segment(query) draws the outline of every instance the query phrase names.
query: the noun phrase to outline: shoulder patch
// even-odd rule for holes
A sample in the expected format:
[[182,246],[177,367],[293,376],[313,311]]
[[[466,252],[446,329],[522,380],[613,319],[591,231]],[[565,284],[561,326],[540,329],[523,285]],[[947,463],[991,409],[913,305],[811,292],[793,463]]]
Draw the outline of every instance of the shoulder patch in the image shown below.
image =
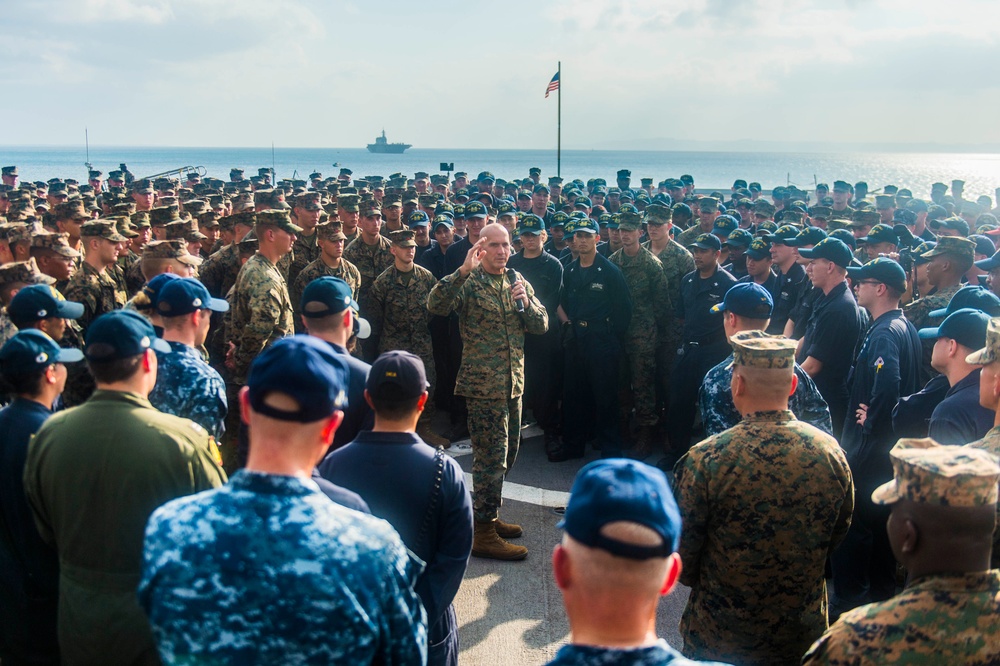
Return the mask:
[[880,355],[874,362],[873,367],[875,368],[876,372],[880,371],[884,365],[884,361],[882,357]]

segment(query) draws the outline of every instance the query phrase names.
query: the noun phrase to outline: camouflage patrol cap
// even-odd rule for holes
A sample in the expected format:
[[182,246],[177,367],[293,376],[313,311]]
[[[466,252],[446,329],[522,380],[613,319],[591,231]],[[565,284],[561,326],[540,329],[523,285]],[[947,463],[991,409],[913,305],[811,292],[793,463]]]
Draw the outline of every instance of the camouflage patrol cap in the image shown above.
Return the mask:
[[147,179],[142,179],[134,182],[132,186],[132,190],[134,193],[145,194],[153,194],[155,191],[152,183]]
[[234,227],[234,222],[233,216],[219,216],[217,222],[218,226],[221,231],[232,231]]
[[91,219],[91,215],[85,211],[83,202],[80,200],[73,200],[59,203],[52,209],[53,217],[57,220],[84,220]]
[[319,223],[315,227],[318,239],[321,240],[331,241],[346,240],[346,236],[342,230],[342,224],[338,221]]
[[662,225],[669,223],[672,218],[672,211],[670,207],[654,202],[646,207],[645,214],[645,220],[647,224]]
[[337,201],[338,209],[348,212],[359,212],[360,196],[355,193],[353,194],[340,194]]
[[997,504],[1000,467],[995,457],[985,450],[966,446],[942,446],[930,438],[904,439],[899,440],[889,453],[894,468],[894,479],[875,489],[871,499],[878,504],[892,504],[901,500],[932,505],[965,508]]
[[208,210],[196,216],[198,227],[212,228],[221,226],[220,221],[220,215],[214,211]]
[[[278,228],[289,233],[302,233],[302,228],[292,223],[289,214],[286,210],[272,210],[264,210],[256,213],[256,226],[269,226]],[[258,239],[261,234],[257,233]]]
[[207,237],[198,230],[197,221],[193,219],[173,222],[165,226],[166,232],[166,240],[184,239],[190,242],[203,240]]
[[90,221],[83,224],[80,231],[81,237],[96,237],[115,242],[123,242],[128,239],[118,233],[112,221],[104,219]]
[[202,259],[189,253],[185,242],[181,239],[152,241],[143,246],[142,259],[175,259],[190,266],[198,266],[202,263]]
[[434,207],[437,203],[437,196],[432,193],[425,193],[418,196],[418,201],[419,205],[423,207],[428,208]]
[[132,215],[135,211],[135,202],[120,202],[109,206],[112,215],[119,216],[123,215],[128,216]]
[[150,226],[155,227],[164,227],[170,223],[180,219],[179,210],[176,206],[161,206],[153,208],[149,212],[149,216]]
[[128,239],[136,238],[139,234],[133,230],[130,220],[128,216],[111,216],[101,219],[113,222],[118,233]]
[[381,206],[379,202],[373,198],[368,198],[360,201],[358,209],[359,214],[361,218],[370,217],[381,216]]
[[970,354],[966,358],[966,362],[973,365],[987,365],[1000,360],[1000,318],[992,318],[987,325],[985,343],[984,347]]
[[232,222],[233,226],[240,225],[250,227],[256,226],[256,212],[251,210],[248,211],[242,211],[231,215]]
[[183,205],[185,211],[196,217],[209,209],[208,203],[206,201],[199,199],[193,199],[185,202]]
[[68,233],[59,233],[41,232],[33,236],[30,247],[48,250],[65,257],[76,258],[82,256],[79,252],[71,247],[68,243]]
[[872,226],[876,225],[880,222],[881,218],[880,214],[874,210],[856,210],[852,216],[852,226]]
[[642,219],[640,214],[636,211],[625,211],[620,213],[618,224],[620,229],[624,231],[637,231],[641,229],[641,223]]
[[809,216],[813,218],[827,220],[833,215],[833,210],[830,206],[816,205],[808,209]]
[[402,208],[402,195],[398,193],[388,193],[384,195],[382,202],[383,208],[398,207]]
[[942,236],[938,238],[936,246],[932,249],[919,256],[930,259],[936,256],[946,254],[952,254],[975,259],[976,242],[967,238],[955,236]]
[[770,218],[775,214],[775,206],[769,202],[763,199],[758,199],[753,206],[753,212],[756,214],[763,214]]
[[758,330],[740,332],[732,336],[731,343],[734,350],[734,365],[766,369],[793,369],[796,341],[779,336],[770,336]]
[[827,233],[841,229],[848,230],[852,227],[852,220],[838,218],[836,219],[829,219],[827,222]]
[[389,233],[389,238],[392,244],[395,246],[403,248],[416,247],[415,239],[415,232],[411,229],[405,228],[407,229],[400,229]]
[[0,266],[0,285],[7,285],[15,283],[34,284],[46,284],[50,285],[55,284],[56,280],[47,275],[41,273],[38,268],[35,259],[32,257],[26,261],[16,262],[10,262]]
[[316,211],[323,210],[320,192],[313,191],[301,194],[296,197],[294,207],[304,209],[302,210]]
[[41,231],[40,227],[37,224],[22,222],[2,225],[3,229],[0,235],[5,236],[6,240],[10,244],[25,242],[30,243],[33,235]]

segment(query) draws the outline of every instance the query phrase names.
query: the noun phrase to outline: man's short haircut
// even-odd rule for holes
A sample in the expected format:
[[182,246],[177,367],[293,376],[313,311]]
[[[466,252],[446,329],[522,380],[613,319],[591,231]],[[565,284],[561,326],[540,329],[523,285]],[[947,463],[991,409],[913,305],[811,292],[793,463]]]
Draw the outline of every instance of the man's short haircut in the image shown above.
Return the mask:
[[391,420],[397,420],[407,417],[415,412],[421,396],[411,397],[405,397],[405,391],[400,387],[394,384],[384,384],[378,388],[377,395],[371,395],[372,401],[376,415]]
[[9,395],[24,395],[33,397],[38,396],[41,392],[43,378],[48,365],[46,367],[31,373],[19,374],[6,374],[0,375],[0,391]]
[[144,354],[103,362],[87,361],[88,368],[97,383],[108,384],[115,383],[129,379],[138,373]]
[[148,281],[157,275],[166,272],[166,268],[178,265],[179,261],[169,258],[153,258],[147,257],[140,259],[140,269],[144,278]]

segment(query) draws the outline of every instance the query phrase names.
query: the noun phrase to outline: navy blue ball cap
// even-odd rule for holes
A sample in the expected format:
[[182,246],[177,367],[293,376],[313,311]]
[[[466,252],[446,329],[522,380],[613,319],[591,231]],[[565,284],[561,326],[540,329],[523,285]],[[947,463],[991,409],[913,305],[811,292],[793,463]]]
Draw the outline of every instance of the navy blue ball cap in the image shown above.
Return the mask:
[[[264,350],[252,363],[247,380],[249,402],[255,412],[282,421],[309,423],[328,417],[347,405],[346,389],[349,381],[349,369],[347,363],[328,343],[307,335],[295,335],[280,339]],[[299,404],[296,410],[279,409],[267,403],[267,396],[272,393],[284,394]]]
[[84,313],[84,306],[79,303],[65,300],[53,287],[43,284],[37,284],[24,287],[18,291],[8,306],[8,313],[12,321],[16,324],[20,322],[29,323],[48,318],[79,319]]
[[829,236],[823,229],[813,226],[802,229],[794,238],[786,240],[787,245],[795,247],[802,247],[812,245],[816,245]]
[[901,293],[906,291],[906,274],[901,265],[894,260],[887,257],[879,257],[859,267],[849,266],[847,270],[850,277],[856,282],[866,279],[874,279],[892,288]]
[[12,336],[0,349],[0,372],[8,376],[25,376],[42,370],[51,364],[75,362],[83,359],[83,353],[75,348],[61,348],[55,341],[42,331],[35,329],[25,329]]
[[406,220],[408,227],[425,226],[430,226],[430,219],[426,212],[418,210],[411,213]]
[[694,241],[687,246],[700,249],[720,251],[722,246],[721,241],[715,234],[701,234],[694,239]]
[[374,397],[378,397],[379,390],[388,385],[393,385],[401,389],[402,393],[399,397],[403,399],[418,397],[429,388],[424,365],[420,357],[405,351],[395,350],[382,353],[372,365],[366,383],[366,390]]
[[171,347],[167,342],[158,337],[151,323],[145,317],[131,310],[116,310],[100,316],[92,322],[86,333],[84,355],[89,362],[108,362],[139,355],[150,349],[163,353],[171,353]]
[[309,283],[303,291],[301,303],[301,313],[308,318],[318,318],[342,312],[349,307],[359,311],[359,306],[353,297],[353,293],[349,285],[340,278],[329,276],[324,276]]
[[826,237],[810,249],[802,248],[798,250],[800,256],[809,259],[825,259],[843,268],[850,266],[853,255],[850,249],[843,241],[838,238]]
[[975,266],[986,271],[991,271],[996,268],[1000,267],[1000,251],[996,251],[990,258],[981,260],[974,262]]
[[181,316],[201,310],[210,310],[216,312],[225,312],[229,310],[229,303],[222,299],[213,298],[203,284],[195,278],[183,278],[167,282],[158,292],[155,307],[160,315],[166,317]]
[[938,327],[919,329],[918,334],[921,339],[933,339],[944,338],[953,339],[961,345],[972,350],[978,350],[985,347],[987,328],[990,321],[990,316],[981,311],[970,308],[962,308],[949,315]]
[[928,316],[938,318],[947,316],[962,308],[970,308],[981,311],[992,317],[1000,316],[1000,298],[991,291],[979,285],[968,285],[960,289],[953,295],[946,308],[939,309],[931,311]]
[[[681,516],[665,476],[661,471],[642,462],[621,458],[612,458],[592,462],[582,468],[576,476],[563,520],[558,525],[572,538],[585,546],[600,549],[616,556],[637,560],[667,557],[676,550],[681,532]],[[663,540],[661,544],[652,546],[629,543],[612,538],[602,533],[603,527],[616,522],[638,523],[656,532]]]
[[736,315],[753,319],[767,319],[771,317],[773,306],[773,299],[770,293],[762,286],[753,282],[736,284],[727,291],[722,302],[712,306],[711,312],[716,313],[723,311],[729,311]]

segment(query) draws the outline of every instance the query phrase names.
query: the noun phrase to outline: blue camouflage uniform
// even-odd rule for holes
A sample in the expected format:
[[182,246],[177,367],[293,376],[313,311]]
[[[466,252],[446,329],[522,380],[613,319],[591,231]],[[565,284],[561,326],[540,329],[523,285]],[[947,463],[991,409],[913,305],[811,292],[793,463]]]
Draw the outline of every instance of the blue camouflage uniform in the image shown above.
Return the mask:
[[659,639],[655,644],[644,647],[621,649],[584,645],[569,644],[562,647],[548,666],[685,666],[698,664],[708,666],[714,665],[723,666],[720,662],[695,661],[686,658],[668,645],[665,640]]
[[219,442],[225,431],[225,420],[228,410],[228,405],[224,380],[216,370],[206,363],[197,349],[181,342],[169,342],[172,352],[168,354],[157,353],[157,378],[155,386],[149,395],[149,402],[160,411],[189,419],[200,425]]
[[250,664],[337,663],[424,664],[426,657],[427,637],[424,611],[413,586],[423,564],[410,557],[400,538],[388,523],[333,504],[311,480],[242,470],[225,487],[165,504],[151,515],[146,532],[140,602],[149,617],[159,651],[164,663],[231,663]]
[[[701,387],[699,397],[702,421],[706,437],[718,434],[742,422],[742,417],[733,404],[731,390],[734,357],[732,353],[728,358],[711,369],[705,377]],[[789,399],[789,408],[798,420],[808,423],[828,434],[832,434],[832,422],[829,408],[812,379],[799,365],[795,364],[794,371],[798,381],[795,391]]]

